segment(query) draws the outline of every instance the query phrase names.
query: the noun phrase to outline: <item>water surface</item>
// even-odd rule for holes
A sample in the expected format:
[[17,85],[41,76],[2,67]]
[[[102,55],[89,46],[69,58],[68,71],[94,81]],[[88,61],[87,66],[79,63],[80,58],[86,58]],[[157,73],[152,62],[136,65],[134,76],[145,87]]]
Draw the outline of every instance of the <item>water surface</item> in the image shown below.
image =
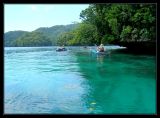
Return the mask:
[[145,55],[137,55],[121,53],[117,51],[118,46],[109,46],[104,47],[110,51],[105,55],[96,55],[90,52],[92,47],[86,49],[82,47],[67,47],[68,51],[60,52],[55,51],[56,47],[7,47],[4,51],[4,81],[5,79],[4,88],[4,112],[8,114],[57,114],[152,114],[156,113],[156,65],[155,56]]

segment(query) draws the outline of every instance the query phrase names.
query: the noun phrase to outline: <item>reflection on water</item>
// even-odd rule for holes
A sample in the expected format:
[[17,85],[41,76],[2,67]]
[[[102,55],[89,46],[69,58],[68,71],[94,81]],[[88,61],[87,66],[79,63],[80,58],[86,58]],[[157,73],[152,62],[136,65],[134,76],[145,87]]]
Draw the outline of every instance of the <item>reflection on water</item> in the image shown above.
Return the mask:
[[[101,114],[132,113],[130,114],[139,113],[156,113],[156,95],[155,56],[139,55],[138,56],[120,53],[112,50],[109,54],[103,55],[94,55],[90,53],[92,47],[87,48],[75,47],[69,47],[69,51],[61,52],[55,52],[56,47],[22,48],[5,48],[5,52],[4,56],[5,60],[4,70],[5,69],[4,97],[5,113],[34,113],[39,114],[43,113],[52,114]],[[113,49],[116,47],[106,47],[109,49]]]
[[97,55],[97,61],[101,63],[102,65],[104,61],[104,55]]

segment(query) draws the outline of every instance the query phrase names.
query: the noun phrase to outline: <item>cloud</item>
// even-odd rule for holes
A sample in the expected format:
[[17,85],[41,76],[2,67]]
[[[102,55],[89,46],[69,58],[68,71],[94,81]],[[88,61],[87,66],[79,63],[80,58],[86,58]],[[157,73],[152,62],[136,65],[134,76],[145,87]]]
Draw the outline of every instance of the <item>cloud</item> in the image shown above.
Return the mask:
[[30,6],[32,11],[37,11],[37,7],[34,5],[32,5]]
[[50,5],[29,5],[29,8],[33,11],[40,11],[38,10],[46,12],[51,11],[54,7]]

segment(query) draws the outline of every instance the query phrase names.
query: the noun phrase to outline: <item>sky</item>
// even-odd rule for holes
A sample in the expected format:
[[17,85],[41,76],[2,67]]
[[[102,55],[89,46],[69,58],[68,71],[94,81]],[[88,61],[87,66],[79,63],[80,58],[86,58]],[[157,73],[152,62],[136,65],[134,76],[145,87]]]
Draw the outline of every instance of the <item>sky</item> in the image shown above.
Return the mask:
[[19,30],[28,31],[32,31],[40,27],[51,27],[55,25],[64,25],[71,24],[74,22],[81,22],[80,16],[80,12],[85,9],[90,5],[86,4],[5,4],[4,7],[4,32]]

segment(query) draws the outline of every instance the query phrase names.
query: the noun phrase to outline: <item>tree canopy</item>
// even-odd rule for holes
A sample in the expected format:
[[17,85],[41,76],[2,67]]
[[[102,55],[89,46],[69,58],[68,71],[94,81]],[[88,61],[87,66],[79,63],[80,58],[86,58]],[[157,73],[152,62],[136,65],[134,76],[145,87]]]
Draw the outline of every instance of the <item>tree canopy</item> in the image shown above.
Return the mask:
[[151,42],[149,41],[155,42],[156,36],[156,5],[154,4],[90,4],[89,7],[84,10],[81,11],[80,16],[81,20],[83,21],[79,27],[72,32],[71,32],[67,34],[73,35],[69,38],[65,38],[66,33],[61,35],[62,36],[58,37],[61,42],[60,44],[64,44],[62,43],[65,42],[65,44],[76,45],[91,45],[103,43],[105,44],[109,43],[113,43],[115,44],[119,42],[142,42],[146,41]]

